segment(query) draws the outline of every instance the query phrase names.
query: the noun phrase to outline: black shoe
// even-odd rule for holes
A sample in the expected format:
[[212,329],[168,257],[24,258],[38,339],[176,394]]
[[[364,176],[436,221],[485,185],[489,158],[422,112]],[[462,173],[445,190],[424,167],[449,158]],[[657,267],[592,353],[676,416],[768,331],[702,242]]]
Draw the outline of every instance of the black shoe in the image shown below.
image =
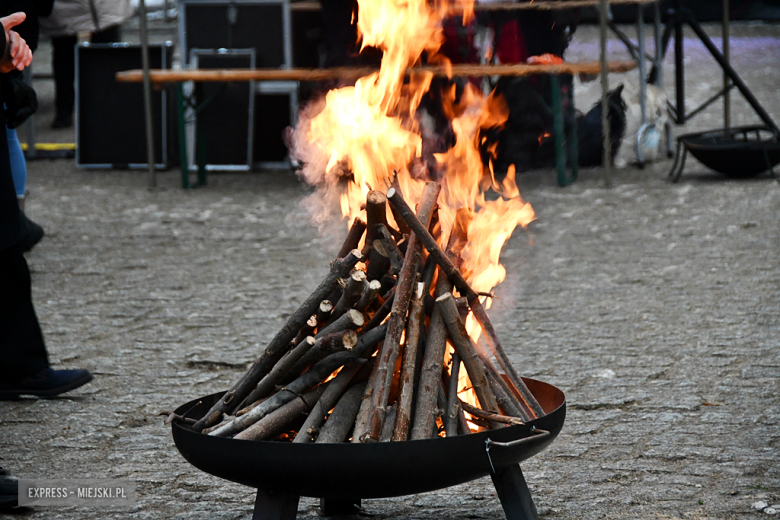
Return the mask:
[[18,481],[5,470],[0,467],[0,511],[7,511],[18,506]]
[[58,114],[55,118],[52,124],[52,129],[59,129],[68,128],[73,125],[73,118],[71,114]]
[[42,227],[28,218],[23,212],[20,212],[23,232],[23,236],[20,242],[20,246],[23,252],[28,252],[44,237],[44,231]]
[[0,387],[0,400],[12,400],[17,399],[22,395],[31,395],[41,397],[53,397],[79,387],[91,381],[94,377],[86,370],[81,369],[67,370],[55,370],[51,368],[47,368],[34,375],[26,377],[15,383]]

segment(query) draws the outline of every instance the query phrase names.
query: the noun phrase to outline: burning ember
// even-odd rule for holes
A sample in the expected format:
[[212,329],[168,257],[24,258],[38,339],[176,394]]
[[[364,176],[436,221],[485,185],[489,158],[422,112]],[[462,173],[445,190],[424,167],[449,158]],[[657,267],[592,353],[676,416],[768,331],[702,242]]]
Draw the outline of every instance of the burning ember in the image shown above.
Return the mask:
[[[437,53],[442,43],[442,20],[456,11],[443,3],[429,4],[427,0],[359,0],[358,30],[364,47],[373,46],[384,51],[380,69],[349,86],[329,91],[322,102],[306,109],[293,136],[294,152],[303,165],[300,175],[317,189],[308,202],[317,220],[329,219],[335,207],[348,221],[349,233],[328,276],[292,316],[248,372],[193,428],[214,435],[257,440],[294,438],[293,442],[365,442],[449,436],[531,420],[545,414],[509,363],[485,310],[491,300],[485,296],[506,277],[498,256],[517,225],[526,226],[534,217],[532,208],[520,198],[512,169],[501,182],[494,178],[491,165],[485,166],[479,150],[481,130],[502,125],[508,114],[501,99],[486,97],[469,84],[458,97],[454,84],[441,94],[442,108],[454,135],[453,145],[429,163],[422,158],[426,132],[419,106],[432,84],[432,73],[407,71],[424,60],[446,66],[449,61]],[[465,24],[473,10],[457,4]],[[490,356],[478,340],[483,331]],[[504,373],[492,364],[492,354]]]

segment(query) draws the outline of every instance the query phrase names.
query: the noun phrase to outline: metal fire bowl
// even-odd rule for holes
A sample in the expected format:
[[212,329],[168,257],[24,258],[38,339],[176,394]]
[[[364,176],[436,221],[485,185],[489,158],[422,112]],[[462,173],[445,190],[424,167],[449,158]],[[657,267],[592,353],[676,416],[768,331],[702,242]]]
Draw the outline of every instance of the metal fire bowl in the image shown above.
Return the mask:
[[[489,475],[525,460],[545,449],[561,431],[565,417],[565,395],[560,389],[543,382],[524,378],[525,383],[547,414],[526,424],[453,437],[399,442],[363,443],[302,444],[286,442],[240,440],[210,436],[198,433],[179,423],[172,423],[172,433],[177,448],[186,460],[203,471],[228,480],[270,492],[282,492],[302,496],[337,499],[392,497],[425,492],[456,485]],[[224,393],[217,393],[185,403],[174,412],[195,419],[200,419]]]
[[731,128],[679,136],[678,140],[683,142],[690,153],[706,166],[729,177],[752,177],[769,170],[780,162],[780,139],[776,130],[764,126],[748,126]]

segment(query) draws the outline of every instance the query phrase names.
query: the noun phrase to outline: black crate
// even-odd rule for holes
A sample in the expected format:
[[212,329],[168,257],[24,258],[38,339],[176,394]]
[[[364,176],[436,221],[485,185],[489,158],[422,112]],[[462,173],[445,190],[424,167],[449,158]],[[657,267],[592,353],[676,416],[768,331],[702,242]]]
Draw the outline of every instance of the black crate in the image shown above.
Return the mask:
[[[76,163],[79,168],[147,168],[145,115],[142,83],[121,83],[116,81],[115,74],[119,71],[142,68],[141,46],[136,44],[120,43],[95,44],[83,43],[76,48]],[[165,168],[173,164],[168,150],[176,150],[176,145],[172,91],[152,89],[152,105],[155,149],[154,155],[156,167]],[[149,44],[150,67],[154,69],[170,69],[173,53],[173,43]]]

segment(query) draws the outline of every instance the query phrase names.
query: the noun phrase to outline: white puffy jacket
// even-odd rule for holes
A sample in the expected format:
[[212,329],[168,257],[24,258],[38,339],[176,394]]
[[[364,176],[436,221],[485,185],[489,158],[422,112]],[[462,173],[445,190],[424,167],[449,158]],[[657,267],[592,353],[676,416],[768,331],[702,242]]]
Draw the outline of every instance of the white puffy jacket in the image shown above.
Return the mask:
[[133,10],[129,0],[55,0],[51,15],[39,20],[41,32],[51,37],[74,35],[82,31],[97,32],[122,23],[133,17]]

